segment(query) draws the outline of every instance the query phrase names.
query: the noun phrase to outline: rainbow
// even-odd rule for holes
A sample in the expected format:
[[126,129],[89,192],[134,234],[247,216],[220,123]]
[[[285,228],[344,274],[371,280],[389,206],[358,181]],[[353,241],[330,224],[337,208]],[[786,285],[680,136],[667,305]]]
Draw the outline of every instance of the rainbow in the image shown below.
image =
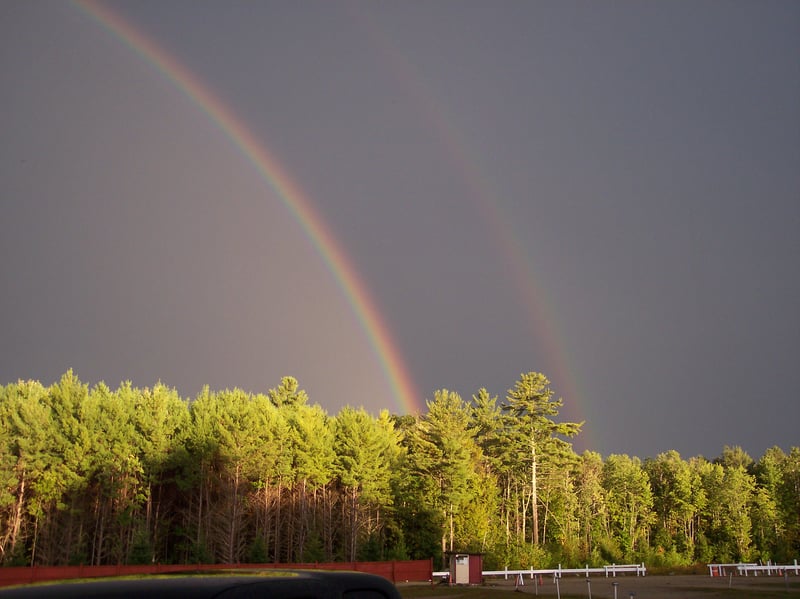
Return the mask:
[[178,90],[207,116],[252,165],[296,220],[334,277],[377,355],[392,392],[397,408],[408,413],[421,413],[421,398],[411,377],[402,355],[394,342],[390,331],[365,285],[343,249],[305,194],[263,143],[255,137],[229,107],[223,104],[216,95],[182,64],[122,17],[96,0],[75,0],[74,5],[158,71]]
[[[445,104],[437,99],[416,69],[395,45],[383,29],[370,16],[368,11],[351,8],[348,13],[367,35],[372,46],[379,52],[388,72],[399,82],[402,89],[419,108],[418,112],[427,122],[430,130],[438,139],[453,167],[472,194],[475,206],[488,232],[488,237],[493,240],[504,260],[504,268],[509,274],[528,316],[528,331],[547,351],[542,364],[532,366],[546,374],[551,381],[554,392],[564,399],[564,408],[570,420],[578,422],[584,421],[589,406],[580,401],[585,397],[574,368],[570,368],[569,354],[558,327],[556,304],[550,297],[535,270],[535,261],[528,253],[523,243],[524,235],[518,232],[511,219],[504,213],[501,201],[493,190],[488,177],[481,172],[478,159],[444,108]],[[592,443],[585,430],[581,435],[584,443]]]

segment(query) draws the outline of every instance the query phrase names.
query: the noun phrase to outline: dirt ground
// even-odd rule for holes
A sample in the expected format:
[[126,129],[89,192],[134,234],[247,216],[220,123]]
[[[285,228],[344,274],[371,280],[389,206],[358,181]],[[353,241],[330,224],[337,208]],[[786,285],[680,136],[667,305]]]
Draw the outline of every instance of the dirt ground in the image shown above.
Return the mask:
[[[703,599],[800,597],[800,577],[793,576],[725,577],[714,577],[698,575],[651,576],[642,577],[630,576],[618,576],[614,578],[596,577],[590,578],[588,585],[586,577],[565,577],[556,582],[551,578],[542,579],[541,584],[525,576],[524,583],[521,587],[512,580],[487,580],[482,588],[486,590],[520,592],[525,595],[546,597],[608,599]],[[412,595],[417,599],[470,599],[473,595],[466,587],[450,587],[438,585],[429,588],[430,596],[420,592],[405,594],[401,586],[399,590],[404,597]],[[475,599],[483,599],[482,593],[474,594]]]
[[788,588],[791,594],[800,595],[800,579],[786,580],[782,577],[739,577],[725,578],[695,575],[687,576],[646,576],[642,577],[630,576],[611,578],[598,578],[590,579],[590,586],[584,578],[561,578],[557,589],[552,580],[542,582],[541,586],[531,586],[527,584],[523,587],[523,593],[535,595],[538,591],[539,596],[557,596],[559,591],[564,595],[588,597],[591,590],[591,598],[615,598],[613,583],[617,583],[616,589],[617,599],[628,599],[632,596],[641,599],[712,599],[716,597],[744,596],[751,597],[776,593],[786,594]]

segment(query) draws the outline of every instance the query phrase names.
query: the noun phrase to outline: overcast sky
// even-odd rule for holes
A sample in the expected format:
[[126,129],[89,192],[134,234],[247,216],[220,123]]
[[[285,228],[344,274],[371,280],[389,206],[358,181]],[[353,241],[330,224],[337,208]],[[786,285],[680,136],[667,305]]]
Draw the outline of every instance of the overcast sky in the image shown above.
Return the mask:
[[[684,456],[718,456],[724,445],[740,445],[757,459],[768,446],[800,446],[800,3],[792,1],[602,2],[491,1],[383,2],[137,0],[102,4],[187,70],[277,159],[337,240],[374,302],[417,389],[419,406],[439,388],[455,389],[467,400],[482,386],[502,400],[523,371],[542,371],[564,402],[563,419],[586,421],[575,448],[648,457],[675,448]],[[50,384],[70,367],[88,384],[151,386],[160,380],[191,398],[204,386],[264,392],[290,374],[332,415],[345,404],[398,413],[409,408],[398,401],[355,309],[308,234],[235,142],[153,62],[74,3],[58,1],[1,0],[0,16],[0,384],[31,378]]]

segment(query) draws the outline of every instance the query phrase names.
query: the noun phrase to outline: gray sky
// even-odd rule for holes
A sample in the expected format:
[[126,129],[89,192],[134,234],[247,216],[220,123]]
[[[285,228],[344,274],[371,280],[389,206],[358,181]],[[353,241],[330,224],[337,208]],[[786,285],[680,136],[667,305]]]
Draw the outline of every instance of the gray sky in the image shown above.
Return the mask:
[[[587,421],[575,448],[650,457],[668,449],[714,458],[725,444],[740,445],[757,458],[767,447],[800,445],[800,2],[739,2],[375,2],[139,0],[103,3],[128,25],[147,37],[201,81],[281,163],[330,229],[370,293],[423,400],[441,387],[455,390],[468,400],[481,386],[502,398],[523,371],[543,371],[564,400],[563,418]],[[233,142],[153,64],[74,4],[57,1],[3,0],[0,4],[0,273],[0,384],[31,377],[49,385],[70,367],[86,382],[148,386],[160,380],[192,398],[204,384],[265,392],[290,374],[331,414],[347,404],[401,412],[375,351],[342,289],[299,223]]]

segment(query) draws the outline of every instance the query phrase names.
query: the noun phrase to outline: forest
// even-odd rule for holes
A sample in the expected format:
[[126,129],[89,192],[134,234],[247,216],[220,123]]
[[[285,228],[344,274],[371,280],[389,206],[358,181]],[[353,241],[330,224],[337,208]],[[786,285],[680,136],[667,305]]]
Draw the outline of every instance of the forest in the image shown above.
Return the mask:
[[370,414],[362,408],[346,407],[332,416],[308,397],[295,378],[286,377],[266,393],[205,389],[190,401],[162,383],[143,389],[124,382],[114,391],[102,382],[90,387],[70,370],[51,386],[27,380],[0,386],[0,564],[9,565],[184,563],[283,563],[434,558],[436,568],[448,550],[483,552],[485,568],[571,566],[634,562],[655,566],[676,566],[715,561],[790,561],[800,554],[800,448],[770,448],[756,461],[738,446],[725,446],[717,458],[682,458],[675,450],[647,458],[574,451],[570,442],[584,424],[558,420],[562,404],[543,373],[525,372],[500,399],[481,388],[469,401],[443,388],[427,401],[427,413],[415,415]]

